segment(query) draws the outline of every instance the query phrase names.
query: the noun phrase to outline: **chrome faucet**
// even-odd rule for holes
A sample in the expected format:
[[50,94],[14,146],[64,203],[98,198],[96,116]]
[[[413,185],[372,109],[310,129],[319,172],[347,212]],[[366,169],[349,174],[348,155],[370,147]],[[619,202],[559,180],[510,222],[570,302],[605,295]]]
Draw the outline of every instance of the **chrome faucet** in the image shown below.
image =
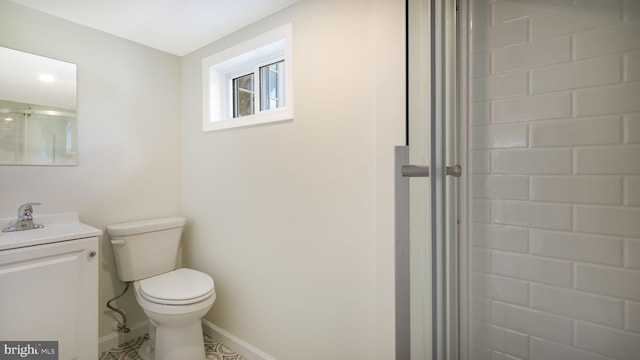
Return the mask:
[[33,219],[33,205],[41,205],[41,203],[27,203],[20,206],[18,210],[18,219],[13,223],[2,230],[4,232],[8,232],[28,230],[35,229],[43,228],[45,226],[41,224],[34,224]]

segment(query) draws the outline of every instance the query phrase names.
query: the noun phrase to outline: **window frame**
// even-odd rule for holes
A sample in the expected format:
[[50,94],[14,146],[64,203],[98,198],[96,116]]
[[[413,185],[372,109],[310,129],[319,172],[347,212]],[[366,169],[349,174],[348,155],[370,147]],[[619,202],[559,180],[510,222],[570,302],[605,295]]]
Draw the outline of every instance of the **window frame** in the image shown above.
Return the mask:
[[[292,121],[294,117],[292,62],[291,49],[291,24],[287,24],[259,36],[214,54],[203,59],[203,132],[212,131],[277,122]],[[284,60],[284,107],[266,110],[261,110],[261,99],[260,68]],[[254,114],[240,117],[233,117],[233,79],[254,72]]]

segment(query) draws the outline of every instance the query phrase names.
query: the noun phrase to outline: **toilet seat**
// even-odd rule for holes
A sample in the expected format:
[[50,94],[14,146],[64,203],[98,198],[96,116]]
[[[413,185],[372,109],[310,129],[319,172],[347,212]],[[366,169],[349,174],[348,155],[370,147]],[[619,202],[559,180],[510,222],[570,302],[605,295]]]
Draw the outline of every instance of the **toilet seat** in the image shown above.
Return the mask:
[[141,296],[147,300],[154,303],[168,305],[185,305],[199,302],[211,297],[214,293],[214,281],[209,275],[192,269],[185,268],[181,268],[176,270],[148,278],[139,281],[139,290]]

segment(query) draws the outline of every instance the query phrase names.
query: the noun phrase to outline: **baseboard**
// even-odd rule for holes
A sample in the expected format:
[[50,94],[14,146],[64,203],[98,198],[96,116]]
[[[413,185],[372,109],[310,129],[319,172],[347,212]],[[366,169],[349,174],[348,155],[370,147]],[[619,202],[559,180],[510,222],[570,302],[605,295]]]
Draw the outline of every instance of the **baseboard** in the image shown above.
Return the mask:
[[203,332],[208,335],[218,340],[227,346],[228,346],[248,360],[276,360],[275,358],[267,354],[261,350],[214,324],[206,320],[203,320]]
[[147,320],[143,320],[131,326],[130,327],[131,331],[125,334],[125,333],[113,331],[113,332],[109,334],[99,338],[99,353],[101,354],[105,351],[116,347],[128,341],[143,335],[147,333],[148,329],[148,324]]
[[[276,360],[275,358],[267,354],[263,351],[234,335],[207,320],[203,320],[202,323],[204,333],[218,340],[228,346],[248,360]],[[124,343],[147,333],[148,329],[148,323],[146,319],[131,326],[130,327],[131,331],[125,334],[115,331],[109,334],[99,338],[99,352],[100,354],[109,349],[115,348]]]

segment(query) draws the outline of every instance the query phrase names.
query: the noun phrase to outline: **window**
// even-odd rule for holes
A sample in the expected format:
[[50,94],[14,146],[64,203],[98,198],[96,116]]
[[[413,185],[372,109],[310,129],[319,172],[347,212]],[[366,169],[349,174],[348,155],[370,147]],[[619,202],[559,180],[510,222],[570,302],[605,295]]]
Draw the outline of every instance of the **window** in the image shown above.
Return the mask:
[[291,25],[289,24],[203,59],[203,131],[211,131],[274,122],[292,120],[293,116],[291,40]]
[[255,113],[254,108],[254,98],[255,94],[254,87],[254,74],[252,73],[234,79],[232,80],[233,98],[232,102],[233,110],[233,118],[252,115]]
[[[265,65],[261,64],[256,65],[253,72],[237,76],[234,74],[230,74],[230,90],[232,94],[231,102],[232,110],[232,117],[236,118],[258,114],[259,112],[283,108],[285,104],[285,61],[283,59],[275,62],[267,61]],[[258,104],[256,98],[260,100]]]
[[283,107],[285,102],[284,93],[284,60],[282,60],[271,64],[260,67],[260,95],[261,97],[260,110],[270,110]]

